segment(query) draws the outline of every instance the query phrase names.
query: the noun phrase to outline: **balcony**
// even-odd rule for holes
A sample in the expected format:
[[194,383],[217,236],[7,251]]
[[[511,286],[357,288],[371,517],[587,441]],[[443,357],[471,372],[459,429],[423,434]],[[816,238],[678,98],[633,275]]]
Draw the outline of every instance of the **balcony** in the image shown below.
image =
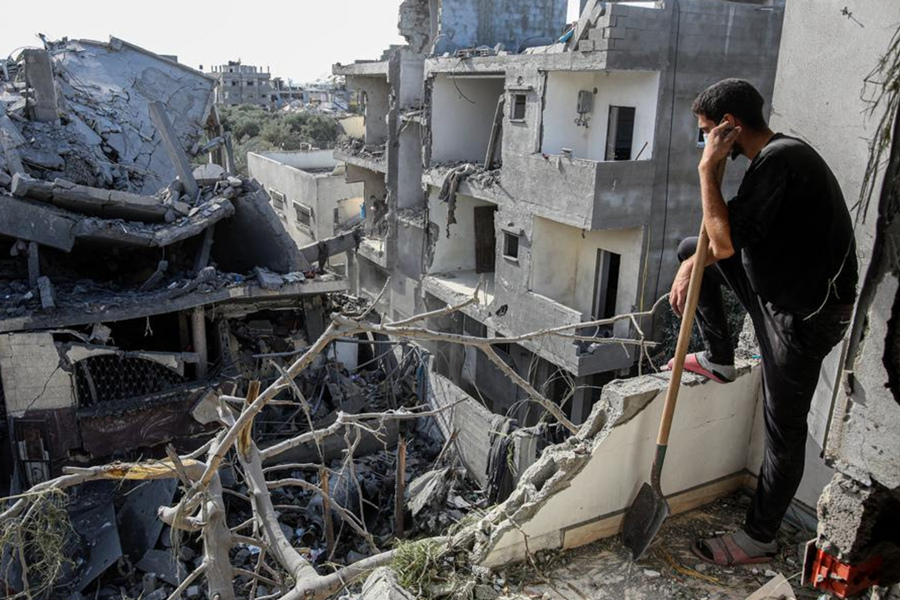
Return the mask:
[[387,244],[386,240],[375,237],[364,237],[360,243],[357,252],[359,256],[361,256],[383,268],[388,268],[387,251]]
[[[507,295],[495,289],[494,273],[478,274],[473,271],[461,271],[450,274],[436,274],[427,276],[423,282],[425,291],[450,305],[459,304],[472,297],[479,280],[484,280],[478,303],[465,307],[461,312],[495,330],[504,337],[513,337],[547,328],[561,327],[586,322],[587,316],[547,297],[531,292]],[[597,343],[575,342],[564,338],[548,336],[519,343],[524,347],[578,377],[600,372],[622,369],[632,366],[635,355],[632,347],[623,348],[620,344],[603,344],[604,336],[600,336]],[[592,335],[593,331],[579,330],[579,335]],[[622,335],[628,335],[628,325],[624,323]],[[577,330],[569,330],[570,335]]]
[[652,161],[618,161],[600,162],[562,156],[548,156],[535,154],[524,156],[507,156],[504,169],[519,175],[504,181],[505,190],[512,196],[528,203],[535,214],[579,229],[602,230],[630,228],[644,225],[649,220],[656,164]]
[[495,280],[494,273],[485,273],[479,274],[473,270],[428,275],[424,280],[425,291],[451,305],[455,305],[464,302],[473,296],[480,280],[483,284],[479,292],[478,302],[470,306],[465,312],[481,321],[489,315],[488,310],[494,302],[494,284]]
[[338,161],[340,161],[372,171],[386,174],[387,170],[386,148],[385,144],[378,145],[370,144],[365,144],[361,139],[351,139],[351,140],[334,150],[334,158]]
[[[459,194],[498,204],[511,197],[503,187],[501,181],[501,168],[496,168],[489,171],[479,167],[475,173],[461,182],[458,189]],[[423,172],[422,182],[429,186],[440,189],[453,167],[441,165],[437,165]]]

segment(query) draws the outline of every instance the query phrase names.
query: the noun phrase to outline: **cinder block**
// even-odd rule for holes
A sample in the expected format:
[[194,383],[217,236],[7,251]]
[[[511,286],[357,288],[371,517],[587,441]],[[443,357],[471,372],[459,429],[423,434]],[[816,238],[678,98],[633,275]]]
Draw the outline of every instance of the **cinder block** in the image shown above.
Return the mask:
[[596,48],[596,41],[589,39],[583,39],[578,44],[578,51],[585,52],[593,52]]

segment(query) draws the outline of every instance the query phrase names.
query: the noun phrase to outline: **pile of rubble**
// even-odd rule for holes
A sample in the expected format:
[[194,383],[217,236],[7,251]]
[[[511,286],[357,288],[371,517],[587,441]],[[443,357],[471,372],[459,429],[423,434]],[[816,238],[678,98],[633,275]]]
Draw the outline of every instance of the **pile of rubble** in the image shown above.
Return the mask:
[[385,159],[386,145],[367,144],[362,140],[358,138],[348,138],[338,145],[338,149],[345,154],[369,160],[380,161]]

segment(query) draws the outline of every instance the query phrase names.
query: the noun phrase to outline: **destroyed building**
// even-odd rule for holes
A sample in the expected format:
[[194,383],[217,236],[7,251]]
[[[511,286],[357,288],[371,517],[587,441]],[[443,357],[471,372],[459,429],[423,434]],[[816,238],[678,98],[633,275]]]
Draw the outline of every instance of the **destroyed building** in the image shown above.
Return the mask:
[[[579,24],[557,37],[557,2],[471,3],[443,1],[446,24],[431,2],[403,2],[400,23],[411,44],[380,61],[337,68],[367,97],[365,139],[352,140],[314,174],[316,155],[283,156],[265,185],[233,176],[216,163],[231,164],[216,121],[210,78],[123,42],[63,42],[4,64],[0,116],[0,239],[11,252],[0,264],[0,375],[16,481],[30,492],[5,502],[0,530],[55,510],[53,491],[67,494],[78,543],[73,568],[53,591],[63,598],[305,598],[350,597],[366,575],[359,599],[544,596],[525,580],[517,591],[510,562],[520,561],[551,592],[564,597],[744,598],[764,580],[756,599],[803,579],[841,598],[879,584],[870,599],[896,596],[898,553],[897,265],[891,253],[900,165],[897,5],[891,0],[759,2],[585,3]],[[810,419],[807,470],[786,523],[777,565],[789,578],[750,567],[719,569],[699,564],[689,550],[704,516],[636,563],[611,539],[584,572],[549,573],[552,554],[616,536],[650,464],[668,376],[662,372],[607,382],[633,362],[652,332],[655,301],[668,285],[678,237],[695,233],[699,216],[693,173],[700,141],[688,102],[727,67],[740,70],[772,98],[772,127],[809,139],[830,163],[857,217],[859,245],[868,269],[850,339],[828,358]],[[736,509],[722,527],[738,526],[741,491],[754,488],[764,447],[762,388],[757,353],[745,338],[736,381],[720,386],[691,375],[682,381],[662,486],[674,514],[690,513],[722,497]],[[352,209],[329,224],[321,206],[291,215],[293,195],[281,180],[293,160],[306,186],[338,175],[334,160],[346,161],[347,184],[363,207],[365,241],[352,228]],[[29,580],[7,546],[0,549],[0,584],[9,595]],[[329,270],[333,258],[357,247],[350,281]],[[833,30],[860,52],[847,59],[844,46],[828,43]],[[292,235],[291,224],[320,236],[310,245]],[[328,293],[357,287],[365,301]],[[865,85],[880,102],[846,92]],[[581,324],[602,316],[614,317],[586,331]],[[404,545],[406,534],[437,536]],[[501,20],[500,3],[518,18]],[[729,168],[732,187],[742,169]]]
[[107,43],[76,40],[49,44],[46,50],[25,50],[20,60],[5,64],[0,121],[3,149],[0,155],[0,242],[7,253],[0,276],[0,373],[4,414],[4,449],[14,447],[14,458],[3,461],[3,481],[9,482],[12,468],[28,486],[57,475],[64,464],[90,464],[104,458],[125,456],[206,430],[209,421],[207,397],[218,397],[238,377],[260,369],[254,355],[297,350],[322,333],[323,294],[346,290],[346,279],[318,267],[326,262],[331,246],[297,247],[270,206],[268,197],[259,183],[228,175],[216,164],[193,169],[188,160],[207,157],[206,140],[221,140],[213,103],[214,81],[206,75],[114,38]]
[[[298,246],[303,247],[354,229],[362,220],[363,190],[362,183],[347,183],[345,179],[345,165],[335,159],[331,150],[311,150],[307,151],[249,153],[247,160],[249,174],[265,188],[270,198],[273,208]],[[350,263],[356,259],[353,253],[343,253],[328,259],[332,270],[346,276],[350,273]]]
[[[389,290],[380,297],[379,312],[389,319],[400,319],[469,297],[482,281],[479,300],[454,317],[430,323],[435,330],[511,339],[531,331],[564,327],[648,309],[668,288],[676,267],[678,242],[699,230],[697,164],[703,137],[687,116],[697,91],[737,72],[771,97],[784,2],[701,1],[620,3],[588,2],[576,25],[565,31],[565,1],[519,2],[508,14],[524,14],[522,30],[492,16],[499,6],[481,4],[475,16],[460,10],[474,26],[461,29],[445,2],[439,16],[428,3],[409,0],[401,6],[400,29],[411,43],[383,60],[335,66],[334,71],[365,96],[366,138],[347,141],[334,155],[347,164],[347,180],[364,184],[366,236],[359,248],[358,294],[374,299],[390,278]],[[641,348],[605,343],[604,338],[637,338],[633,323],[624,320],[614,326],[575,328],[580,338],[514,342],[494,347],[515,370],[559,404],[575,424],[585,421],[603,384],[633,366]],[[544,413],[476,351],[433,344],[438,372],[500,415],[516,419],[521,427],[536,424]],[[732,191],[741,177],[737,168],[730,171],[725,187]],[[648,339],[659,335],[653,320],[640,325]]]
[[283,89],[276,90],[273,85],[270,69],[251,65],[246,65],[238,61],[227,61],[227,64],[213,66],[208,74],[216,79],[215,102],[221,105],[232,106],[244,104],[256,105],[268,108],[274,105],[282,96]]

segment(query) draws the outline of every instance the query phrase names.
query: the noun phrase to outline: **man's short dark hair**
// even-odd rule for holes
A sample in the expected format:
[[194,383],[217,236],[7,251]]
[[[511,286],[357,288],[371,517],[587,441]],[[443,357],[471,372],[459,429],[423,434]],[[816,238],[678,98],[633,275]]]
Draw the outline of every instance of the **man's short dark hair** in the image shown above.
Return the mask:
[[723,80],[711,86],[702,92],[695,100],[692,106],[692,112],[697,116],[703,116],[719,124],[727,113],[737,118],[747,127],[754,130],[762,130],[766,128],[767,124],[763,114],[764,99],[752,84],[744,80],[732,78]]

